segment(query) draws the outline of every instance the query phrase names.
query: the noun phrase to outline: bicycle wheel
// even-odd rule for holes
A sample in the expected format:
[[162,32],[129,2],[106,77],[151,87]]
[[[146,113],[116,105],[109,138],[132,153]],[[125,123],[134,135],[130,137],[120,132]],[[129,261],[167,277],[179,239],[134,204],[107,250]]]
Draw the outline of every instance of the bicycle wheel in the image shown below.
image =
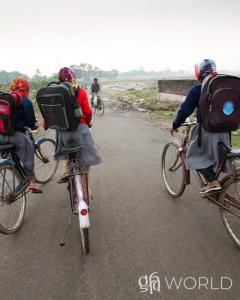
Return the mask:
[[25,210],[26,206],[26,195],[24,191],[19,195],[15,201],[9,204],[4,201],[4,196],[9,195],[7,194],[15,192],[15,187],[22,182],[23,178],[15,167],[12,167],[12,165],[0,165],[0,224],[0,232],[4,234],[10,234],[15,232],[21,227],[24,217]]
[[180,197],[183,193],[185,189],[186,184],[185,186],[184,180],[185,172],[184,166],[182,162],[181,156],[179,154],[179,147],[177,144],[173,143],[170,143],[166,144],[163,150],[162,157],[162,171],[164,183],[169,194],[174,198]]
[[95,113],[100,116],[103,116],[105,109],[105,105],[103,101],[101,99],[100,103],[97,104],[97,106],[95,106]]
[[44,142],[37,146],[36,145],[35,162],[35,174],[36,178],[39,183],[45,183],[51,180],[51,179],[54,175],[56,172],[58,165],[58,161],[54,160],[55,146],[55,142],[51,139],[46,139]]
[[80,228],[81,240],[83,251],[85,255],[89,254],[89,235],[88,228]]
[[[80,193],[82,192],[84,202],[86,203],[85,206],[86,215],[85,217],[80,215],[81,211],[80,213],[81,208],[78,209],[79,226],[81,239],[82,248],[85,255],[89,254],[89,232],[87,227],[85,228],[83,228],[80,226],[81,222],[81,218],[83,218],[82,221],[85,221],[83,220],[86,216],[89,224],[89,211],[88,192],[88,185],[87,174],[79,176],[79,178],[81,183],[79,186],[79,188],[80,186],[82,191]],[[83,168],[81,165],[80,170],[83,170]]]
[[220,209],[221,214],[224,226],[227,232],[231,238],[238,247],[240,247],[240,177],[238,177],[234,179],[233,178],[229,180],[223,185],[219,198],[220,203],[224,205],[228,210],[221,208]]

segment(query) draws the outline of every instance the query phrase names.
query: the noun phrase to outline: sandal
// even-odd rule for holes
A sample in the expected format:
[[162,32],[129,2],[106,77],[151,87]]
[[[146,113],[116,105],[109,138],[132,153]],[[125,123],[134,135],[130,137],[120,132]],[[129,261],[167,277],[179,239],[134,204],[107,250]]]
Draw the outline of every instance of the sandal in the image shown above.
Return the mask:
[[67,173],[66,173],[62,175],[57,182],[59,184],[65,183],[68,182],[68,177],[69,177]]
[[31,189],[32,193],[43,193],[43,192],[40,188],[38,184],[34,182],[35,183],[31,182],[30,182],[28,187],[30,191]]

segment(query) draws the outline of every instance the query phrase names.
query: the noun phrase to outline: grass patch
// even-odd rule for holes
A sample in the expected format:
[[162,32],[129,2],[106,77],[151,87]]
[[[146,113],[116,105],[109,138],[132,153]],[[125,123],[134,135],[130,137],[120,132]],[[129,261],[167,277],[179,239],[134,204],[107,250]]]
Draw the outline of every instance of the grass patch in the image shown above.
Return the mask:
[[240,131],[238,130],[234,132],[232,132],[232,146],[236,148],[240,148]]
[[151,113],[151,117],[152,116],[156,118],[161,118],[165,119],[174,120],[176,116],[175,112],[171,111],[161,110],[156,110],[158,111],[154,111]]
[[130,96],[132,96],[136,99],[140,100],[141,98],[145,104],[145,108],[152,111],[157,111],[159,112],[155,115],[162,114],[158,111],[173,111],[178,110],[181,104],[179,101],[172,101],[168,100],[160,101],[158,99],[158,90],[156,86],[150,86],[141,90],[130,91],[128,92]]

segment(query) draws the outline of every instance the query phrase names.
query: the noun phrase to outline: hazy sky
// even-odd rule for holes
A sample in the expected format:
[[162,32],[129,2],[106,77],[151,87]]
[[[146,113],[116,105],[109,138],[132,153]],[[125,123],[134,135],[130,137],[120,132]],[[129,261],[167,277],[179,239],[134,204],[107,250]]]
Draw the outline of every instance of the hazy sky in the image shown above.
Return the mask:
[[196,62],[204,58],[213,58],[220,69],[240,70],[240,0],[117,0],[20,0],[0,0],[1,13],[0,22],[0,70],[18,70],[32,75],[38,67],[42,73],[50,74],[59,70],[59,65],[62,66],[87,62],[104,69],[116,68],[122,71],[142,67],[147,70],[160,70],[168,67],[174,70],[182,69],[191,70]]

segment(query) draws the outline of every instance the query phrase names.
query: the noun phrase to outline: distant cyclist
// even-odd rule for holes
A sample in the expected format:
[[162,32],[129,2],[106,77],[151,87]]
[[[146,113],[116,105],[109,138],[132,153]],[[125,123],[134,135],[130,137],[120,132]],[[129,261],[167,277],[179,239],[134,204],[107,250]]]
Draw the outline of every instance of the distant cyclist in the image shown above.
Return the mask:
[[94,100],[93,102],[94,98],[94,94],[98,94],[99,93],[101,88],[100,87],[99,82],[98,84],[98,79],[96,78],[94,78],[94,80],[91,86],[91,105],[94,106]]

